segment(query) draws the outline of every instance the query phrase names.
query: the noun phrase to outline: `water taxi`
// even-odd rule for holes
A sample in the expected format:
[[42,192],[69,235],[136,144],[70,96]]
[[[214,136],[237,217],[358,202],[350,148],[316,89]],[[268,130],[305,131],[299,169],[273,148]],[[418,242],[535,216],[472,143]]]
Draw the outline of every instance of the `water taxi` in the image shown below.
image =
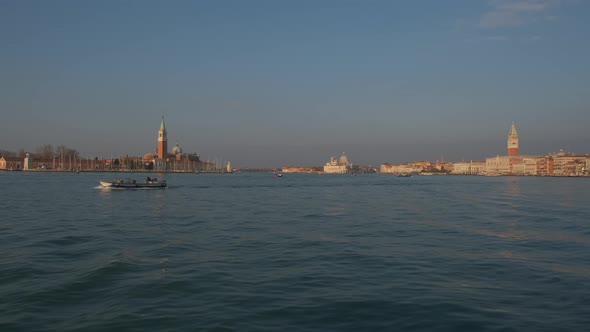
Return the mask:
[[165,180],[160,181],[153,179],[147,180],[144,182],[138,182],[135,180],[127,179],[123,180],[117,179],[111,182],[107,181],[99,181],[100,185],[105,188],[122,188],[126,189],[149,188],[165,188],[167,185]]

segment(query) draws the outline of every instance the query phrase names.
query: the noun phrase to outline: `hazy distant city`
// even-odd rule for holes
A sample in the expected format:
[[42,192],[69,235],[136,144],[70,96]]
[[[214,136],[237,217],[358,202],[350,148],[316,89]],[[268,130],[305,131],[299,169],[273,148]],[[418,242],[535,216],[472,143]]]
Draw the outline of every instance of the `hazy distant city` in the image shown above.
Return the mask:
[[0,170],[11,171],[132,171],[153,172],[207,172],[230,173],[238,171],[260,171],[279,170],[285,173],[351,174],[364,173],[385,173],[401,175],[484,175],[488,176],[511,175],[546,176],[589,176],[590,154],[577,154],[563,151],[541,155],[532,155],[520,154],[519,138],[515,123],[513,122],[508,133],[506,154],[488,157],[484,160],[456,161],[446,161],[442,158],[435,161],[413,161],[405,163],[382,163],[379,167],[368,165],[355,165],[344,152],[340,157],[333,157],[323,166],[284,166],[279,169],[266,168],[242,169],[232,167],[231,161],[203,161],[197,153],[185,153],[179,143],[168,149],[168,134],[163,116],[157,133],[156,150],[138,157],[129,155],[107,158],[83,158],[77,150],[64,146],[41,145],[33,152],[28,152],[22,149],[17,152],[0,150]]

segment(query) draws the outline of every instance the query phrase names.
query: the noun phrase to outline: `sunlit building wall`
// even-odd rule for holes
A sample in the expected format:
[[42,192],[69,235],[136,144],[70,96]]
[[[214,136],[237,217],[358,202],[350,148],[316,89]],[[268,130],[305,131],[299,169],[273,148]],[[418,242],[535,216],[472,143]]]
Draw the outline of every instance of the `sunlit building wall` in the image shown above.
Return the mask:
[[419,172],[423,169],[420,167],[415,167],[411,165],[407,164],[391,164],[385,163],[387,164],[382,164],[380,168],[380,173],[389,173],[393,174],[410,173],[414,173]]
[[486,162],[482,161],[472,161],[468,162],[460,162],[454,163],[452,174],[475,175],[481,174],[485,173],[486,167]]
[[341,174],[343,173],[347,173],[352,165],[348,160],[345,154],[343,153],[339,160],[335,158],[337,157],[331,157],[331,160],[327,163],[325,164],[323,169],[325,173],[337,173]]

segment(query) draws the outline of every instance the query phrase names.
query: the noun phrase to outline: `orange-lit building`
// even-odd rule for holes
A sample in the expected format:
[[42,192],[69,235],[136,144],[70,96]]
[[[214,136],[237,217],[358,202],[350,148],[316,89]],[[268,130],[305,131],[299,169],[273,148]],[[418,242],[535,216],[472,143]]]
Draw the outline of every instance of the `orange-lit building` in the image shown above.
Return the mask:
[[518,136],[514,122],[512,122],[512,125],[509,132],[507,144],[508,152],[508,156],[512,157],[516,157],[519,156],[519,141]]
[[142,160],[145,168],[157,171],[189,172],[200,171],[218,171],[218,167],[212,163],[202,162],[197,153],[189,154],[184,153],[178,142],[168,153],[168,143],[167,130],[163,116],[161,122],[158,132],[157,145],[155,154],[148,153],[143,156]]
[[484,172],[489,175],[506,174],[524,174],[527,169],[532,169],[532,166],[527,167],[524,160],[519,153],[519,139],[515,124],[513,121],[508,135],[507,146],[507,155],[488,158],[486,158]]
[[162,116],[160,127],[158,131],[158,138],[157,153],[158,159],[165,159],[168,157],[167,148],[167,133],[164,120],[164,117]]
[[17,157],[6,157],[2,156],[1,158],[0,156],[0,170],[22,170],[23,166],[23,158]]

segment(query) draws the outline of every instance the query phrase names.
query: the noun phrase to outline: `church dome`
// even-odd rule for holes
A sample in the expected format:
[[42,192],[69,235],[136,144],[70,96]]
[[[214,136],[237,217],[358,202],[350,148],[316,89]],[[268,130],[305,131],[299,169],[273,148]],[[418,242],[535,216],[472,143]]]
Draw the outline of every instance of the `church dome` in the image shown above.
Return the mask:
[[346,155],[343,153],[339,160],[339,164],[342,165],[348,165],[349,163]]
[[152,162],[154,159],[154,155],[150,154],[152,153],[148,153],[143,156],[143,161],[147,163],[150,162]]
[[181,148],[178,143],[172,148],[172,151],[171,149],[172,154],[176,155],[178,154],[182,154],[183,152]]

